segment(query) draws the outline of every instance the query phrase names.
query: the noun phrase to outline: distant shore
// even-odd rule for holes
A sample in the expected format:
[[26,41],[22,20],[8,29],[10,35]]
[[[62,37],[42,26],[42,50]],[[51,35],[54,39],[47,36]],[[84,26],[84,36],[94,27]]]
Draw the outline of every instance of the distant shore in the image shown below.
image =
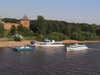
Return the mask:
[[65,44],[70,43],[89,43],[100,42],[100,41],[83,41],[71,40],[65,40],[61,41]]
[[[31,41],[27,40],[19,42],[15,41],[0,41],[0,47],[4,47],[13,46],[13,44],[16,46],[21,45],[25,45],[30,44]],[[64,44],[71,43],[87,43],[100,42],[100,41],[82,41],[70,40],[64,40],[60,42],[63,42]],[[38,43],[40,42],[35,42]]]

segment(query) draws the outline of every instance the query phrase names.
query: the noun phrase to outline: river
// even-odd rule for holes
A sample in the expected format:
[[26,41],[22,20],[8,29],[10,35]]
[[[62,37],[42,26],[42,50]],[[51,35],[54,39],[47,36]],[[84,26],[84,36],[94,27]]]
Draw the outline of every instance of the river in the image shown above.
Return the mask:
[[66,49],[67,45],[66,43],[65,47],[59,48],[36,48],[32,51],[13,51],[12,49],[8,48],[0,48],[0,75],[100,75],[100,43],[90,43],[86,44],[90,49],[82,51],[74,52],[67,52]]

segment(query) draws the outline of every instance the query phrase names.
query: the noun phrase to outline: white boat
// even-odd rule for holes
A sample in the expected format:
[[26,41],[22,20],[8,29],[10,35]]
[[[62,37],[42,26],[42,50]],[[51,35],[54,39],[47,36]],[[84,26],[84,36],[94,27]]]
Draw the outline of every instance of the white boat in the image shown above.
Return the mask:
[[88,49],[89,48],[85,46],[87,45],[81,45],[77,43],[78,44],[70,45],[71,46],[67,47],[67,51],[79,51]]
[[55,42],[55,40],[51,40],[53,41],[46,39],[45,38],[44,42],[43,42],[39,44],[35,44],[35,47],[63,47],[65,45],[61,42]]

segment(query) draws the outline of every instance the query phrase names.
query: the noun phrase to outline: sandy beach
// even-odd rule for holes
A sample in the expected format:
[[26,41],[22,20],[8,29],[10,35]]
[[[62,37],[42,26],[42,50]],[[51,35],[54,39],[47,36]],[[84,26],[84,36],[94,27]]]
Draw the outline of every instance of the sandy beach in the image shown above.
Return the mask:
[[[0,47],[4,47],[13,46],[13,44],[16,46],[21,45],[25,45],[30,44],[31,41],[29,40],[25,40],[20,42],[14,41],[0,41]],[[70,43],[87,43],[100,42],[100,41],[82,41],[70,40],[65,40],[61,41],[65,44]],[[35,43],[40,43],[38,42],[37,42]]]
[[100,42],[100,41],[83,41],[71,40],[64,40],[62,41],[64,44],[69,43],[91,43],[96,42]]

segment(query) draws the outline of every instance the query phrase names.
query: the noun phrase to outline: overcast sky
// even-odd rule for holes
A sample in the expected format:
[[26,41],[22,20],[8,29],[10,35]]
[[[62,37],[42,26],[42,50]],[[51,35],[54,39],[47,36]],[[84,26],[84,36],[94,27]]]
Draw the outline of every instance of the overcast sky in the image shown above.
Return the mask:
[[28,18],[32,20],[36,20],[38,15],[40,15],[44,17],[45,19],[50,20],[56,20],[69,22],[82,23],[94,24],[93,23],[100,25],[100,0],[0,0],[0,17],[3,18],[13,18],[20,19],[26,14]]

